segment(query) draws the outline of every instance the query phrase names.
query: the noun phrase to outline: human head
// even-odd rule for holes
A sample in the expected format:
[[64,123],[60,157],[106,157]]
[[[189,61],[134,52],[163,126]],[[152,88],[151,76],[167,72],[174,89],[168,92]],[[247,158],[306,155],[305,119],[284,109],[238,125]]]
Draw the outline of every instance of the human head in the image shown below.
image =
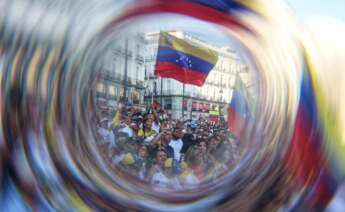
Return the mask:
[[201,153],[205,155],[207,152],[207,143],[204,141],[200,141],[202,142],[199,142],[198,146],[201,152]]
[[107,118],[103,118],[100,122],[100,126],[103,128],[108,128],[108,119]]
[[151,114],[147,114],[146,117],[146,119],[150,119],[154,120],[154,118],[153,114],[149,113]]
[[139,145],[138,154],[139,156],[143,158],[147,158],[148,154],[148,150],[146,146],[145,145],[141,145],[140,147]]
[[133,140],[131,138],[127,138],[126,141],[126,143],[124,143],[124,148],[128,151],[134,153],[137,151],[137,143]]
[[203,158],[201,152],[201,151],[198,147],[194,146],[196,147],[189,148],[186,154],[186,162],[191,166],[193,166],[201,164],[203,162]]
[[145,129],[151,129],[152,127],[153,119],[149,118],[147,118],[146,120],[145,118],[144,125]]
[[164,144],[168,144],[172,138],[172,132],[168,129],[164,129],[163,133],[164,132],[161,138],[161,140]]
[[178,139],[182,138],[183,136],[182,128],[181,128],[177,126],[174,128],[173,134],[172,132],[172,136],[175,140]]
[[137,123],[136,122],[132,122],[130,125],[131,129],[133,129],[136,133],[139,129],[139,127]]
[[163,150],[161,149],[157,151],[156,156],[156,160],[157,164],[163,165],[164,162],[167,158],[167,153]]
[[131,153],[127,153],[123,158],[121,162],[121,164],[125,171],[130,174],[134,176],[137,172],[135,164],[135,161],[133,155]]
[[186,129],[186,133],[188,134],[192,134],[193,132],[191,125],[188,125]]
[[223,153],[223,158],[225,163],[226,163],[230,162],[232,158],[232,154],[230,149],[229,148],[225,148],[224,152]]
[[124,120],[124,121],[127,125],[131,125],[129,124],[133,121],[132,120],[130,116],[126,116]]
[[210,146],[213,148],[217,147],[217,145],[218,145],[220,141],[218,136],[214,136],[210,138]]

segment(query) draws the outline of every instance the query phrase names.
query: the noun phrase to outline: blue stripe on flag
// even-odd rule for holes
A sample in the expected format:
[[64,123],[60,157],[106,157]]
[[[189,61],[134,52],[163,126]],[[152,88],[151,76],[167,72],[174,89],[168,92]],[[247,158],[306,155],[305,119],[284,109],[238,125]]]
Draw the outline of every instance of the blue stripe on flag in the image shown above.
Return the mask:
[[164,46],[160,46],[158,50],[157,58],[157,62],[168,62],[173,63],[183,68],[185,68],[200,72],[203,74],[208,75],[209,72],[213,69],[214,65],[206,61],[192,55]]
[[243,10],[248,10],[248,8],[241,4],[236,1],[232,0],[189,0],[192,2],[198,3],[226,13],[235,10],[240,10],[245,11]]
[[233,96],[230,105],[237,113],[241,115],[241,117],[246,118],[246,116],[249,112],[249,111],[246,99],[244,98],[238,90],[234,89],[233,92]]

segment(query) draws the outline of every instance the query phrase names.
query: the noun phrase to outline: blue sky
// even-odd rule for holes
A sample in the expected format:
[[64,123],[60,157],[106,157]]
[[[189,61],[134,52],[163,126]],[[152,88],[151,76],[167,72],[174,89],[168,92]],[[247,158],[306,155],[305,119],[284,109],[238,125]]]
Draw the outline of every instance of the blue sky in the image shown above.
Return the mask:
[[329,16],[340,19],[344,21],[345,21],[345,0],[287,0],[288,3],[296,13],[296,14],[301,20],[315,16]]
[[[314,17],[327,16],[333,17],[341,20],[345,23],[345,0],[287,0],[288,5],[290,6],[295,13],[298,19],[303,22]],[[219,33],[214,33],[216,31],[212,30],[215,36],[213,37],[216,39],[210,39],[210,36],[207,36],[208,30],[205,31],[195,32],[189,32],[199,37],[211,42],[215,44],[221,45],[230,42],[226,38]]]

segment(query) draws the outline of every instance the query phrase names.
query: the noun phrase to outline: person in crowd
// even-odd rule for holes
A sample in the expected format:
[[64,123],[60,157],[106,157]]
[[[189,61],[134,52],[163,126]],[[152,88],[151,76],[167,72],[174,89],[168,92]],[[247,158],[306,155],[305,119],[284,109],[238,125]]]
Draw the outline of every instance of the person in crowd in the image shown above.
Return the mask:
[[181,153],[185,154],[191,146],[193,146],[197,144],[197,141],[192,128],[191,125],[188,125],[186,129],[186,133],[183,135],[182,139],[183,143],[183,147],[182,148]]
[[135,159],[136,165],[138,170],[138,174],[140,179],[143,180],[146,178],[149,162],[148,157],[148,147],[142,144],[140,144],[138,150],[138,154],[134,155],[136,156]]
[[177,190],[181,189],[181,185],[175,172],[173,168],[173,159],[171,158],[167,158],[169,159],[165,160],[164,165],[163,172],[158,172],[153,175],[152,180],[153,185],[157,185],[157,186],[170,189]]
[[207,151],[209,152],[207,153],[212,155],[215,154],[216,150],[220,148],[219,147],[218,145],[220,144],[221,140],[219,136],[213,136],[211,137],[210,138],[208,147],[209,145],[209,147]]
[[152,178],[156,173],[163,172],[163,167],[164,163],[167,158],[167,153],[163,150],[161,149],[156,152],[156,156],[148,173],[146,179],[148,180],[146,181],[152,182]]
[[156,138],[154,142],[151,142],[150,149],[151,155],[155,154],[158,150],[162,150],[166,152],[167,153],[167,157],[174,157],[174,150],[169,144],[172,138],[172,133],[168,128],[164,128],[159,134]]
[[[152,123],[152,129],[157,133],[161,132],[160,131],[161,124],[160,123],[160,116],[157,112],[156,109],[152,109],[152,113],[148,115],[148,119],[149,118],[153,120]],[[162,111],[161,109],[160,111]]]
[[117,144],[116,148],[113,148],[113,154],[111,158],[111,162],[114,167],[120,163],[127,152],[132,149],[132,145],[129,145],[130,141],[131,142],[133,141],[124,133],[121,133],[117,134],[118,139],[117,140]]
[[126,115],[124,115],[123,118],[123,120],[119,126],[118,132],[122,132],[127,134],[128,136],[128,137],[132,138],[133,137],[135,132],[133,128],[131,126],[132,121],[130,116]]
[[137,174],[137,167],[135,165],[135,161],[133,155],[131,153],[127,153],[123,158],[121,161],[121,165],[120,167],[127,173],[133,176],[136,176]]
[[100,122],[100,124],[97,131],[101,142],[106,143],[108,143],[112,145],[115,145],[115,138],[114,134],[111,129],[110,129],[108,124],[109,120],[107,118],[103,118]]
[[186,155],[186,160],[192,170],[194,175],[198,178],[199,181],[201,181],[205,178],[206,174],[206,165],[204,159],[205,158],[202,154],[202,150],[196,146],[194,147],[189,149]]
[[207,144],[206,139],[201,140],[198,144],[198,147],[200,151],[200,154],[204,157],[206,157],[207,153]]
[[181,139],[183,136],[182,130],[180,126],[176,125],[172,134],[172,138],[169,144],[169,146],[171,146],[174,151],[174,159],[179,162],[181,159],[181,152],[183,145],[183,143]]
[[191,189],[191,188],[195,188],[200,182],[198,178],[194,175],[193,170],[189,168],[188,164],[186,162],[182,161],[180,164],[181,169],[182,171],[180,175],[178,177],[180,182],[182,186],[183,187]]
[[145,144],[148,145],[151,143],[157,134],[157,132],[152,129],[152,125],[153,121],[152,118],[149,117],[144,120],[144,127],[138,131],[138,137],[142,139]]
[[209,162],[210,166],[209,167],[208,174],[208,178],[216,182],[219,176],[224,174],[225,173],[229,170],[229,164],[227,159],[228,155],[227,156],[229,150],[225,148],[219,148],[212,156]]

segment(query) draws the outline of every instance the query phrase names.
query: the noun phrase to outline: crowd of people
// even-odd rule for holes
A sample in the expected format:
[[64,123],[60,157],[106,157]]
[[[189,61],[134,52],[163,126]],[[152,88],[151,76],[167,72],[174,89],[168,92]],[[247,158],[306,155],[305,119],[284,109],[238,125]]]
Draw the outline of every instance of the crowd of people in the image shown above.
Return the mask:
[[100,149],[105,157],[109,159],[110,165],[130,175],[155,186],[155,188],[181,189],[196,186],[203,182],[215,180],[234,167],[240,155],[234,138],[228,130],[226,122],[222,121],[216,122],[210,122],[206,119],[202,117],[196,120],[177,120],[172,118],[170,114],[165,111],[161,108],[156,106],[152,106],[144,110],[136,107],[120,104],[114,114],[104,113],[99,117],[98,124],[96,131],[96,138]]

